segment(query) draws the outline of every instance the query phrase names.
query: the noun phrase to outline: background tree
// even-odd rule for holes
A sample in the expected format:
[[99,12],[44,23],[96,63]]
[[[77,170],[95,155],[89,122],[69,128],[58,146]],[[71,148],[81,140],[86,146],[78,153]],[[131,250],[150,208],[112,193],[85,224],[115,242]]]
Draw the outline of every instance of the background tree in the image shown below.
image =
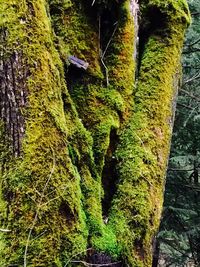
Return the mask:
[[193,262],[195,266],[199,266],[200,262],[200,249],[199,245],[200,239],[200,222],[199,218],[200,208],[199,204],[200,198],[199,173],[200,161],[200,141],[199,137],[200,125],[200,67],[199,63],[200,55],[200,43],[199,34],[200,16],[199,12],[200,8],[200,1],[188,1],[193,20],[192,24],[188,30],[183,52],[183,82],[179,93],[175,124],[167,178],[166,190],[164,206],[165,206],[160,232],[157,239],[161,242],[160,252],[161,258],[165,258],[166,262],[166,266],[186,266],[189,261]]
[[[162,206],[163,185],[172,127],[172,104],[178,85],[180,73],[180,57],[185,28],[190,20],[186,1],[158,0],[140,1],[140,23],[138,61],[136,79],[136,45],[138,37],[138,1],[111,1],[43,0],[0,0],[0,53],[1,89],[0,94],[1,116],[1,218],[1,245],[0,256],[1,266],[56,266],[87,265],[86,261],[92,263],[108,263],[115,261],[118,266],[151,266],[152,242],[159,223]],[[75,66],[71,63],[75,60]]]

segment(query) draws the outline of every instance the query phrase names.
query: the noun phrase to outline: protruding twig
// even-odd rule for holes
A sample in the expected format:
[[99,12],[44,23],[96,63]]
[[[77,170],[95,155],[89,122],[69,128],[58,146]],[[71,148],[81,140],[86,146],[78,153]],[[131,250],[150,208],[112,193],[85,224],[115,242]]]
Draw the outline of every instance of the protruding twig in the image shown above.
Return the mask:
[[100,57],[102,64],[105,70],[106,78],[106,82],[107,88],[109,85],[109,80],[108,73],[108,69],[104,62],[102,57]]
[[107,87],[109,86],[109,82],[108,69],[104,61],[104,57],[109,47],[113,37],[116,31],[118,26],[118,22],[114,23],[115,27],[111,36],[106,46],[104,51],[102,53],[101,44],[101,17],[100,15],[98,20],[99,22],[99,54],[101,62],[105,70],[106,79],[106,83]]
[[115,24],[115,27],[111,36],[108,42],[104,51],[102,55],[102,57],[103,59],[109,47],[113,37],[117,29],[118,25],[118,20]]
[[108,71],[107,67],[103,59],[103,55],[101,47],[101,16],[98,17],[99,27],[99,56],[102,64],[105,70],[106,80],[106,82],[107,88],[109,84]]
[[74,255],[68,260],[64,266],[64,267],[68,267],[67,266],[71,261],[72,263],[72,259],[77,256],[88,251],[92,250],[92,248],[89,248],[85,250],[78,253]]
[[0,232],[10,232],[12,231],[8,229],[4,229],[0,228]]
[[96,267],[94,266],[101,267],[111,266],[114,265],[122,263],[121,262],[121,261],[110,263],[105,263],[99,264],[89,263],[84,261],[74,260],[76,261],[71,261],[71,263],[82,263],[84,266],[89,267]]

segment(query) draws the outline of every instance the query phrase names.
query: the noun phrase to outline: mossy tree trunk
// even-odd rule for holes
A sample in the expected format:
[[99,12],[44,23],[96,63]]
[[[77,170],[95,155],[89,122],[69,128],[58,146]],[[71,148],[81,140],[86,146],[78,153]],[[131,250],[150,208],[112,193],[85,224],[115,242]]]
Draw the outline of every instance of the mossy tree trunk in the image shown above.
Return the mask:
[[[187,6],[184,0],[141,0],[139,4],[136,0],[98,0],[94,1],[66,0],[0,0],[0,128],[0,160],[1,197],[0,258],[1,266],[83,266],[89,263],[104,263],[117,262],[110,266],[151,266],[152,243],[158,227],[162,206],[164,180],[170,142],[174,102],[180,76],[180,57],[185,28],[190,20]],[[88,70],[78,69],[67,60],[71,54],[89,63]]]

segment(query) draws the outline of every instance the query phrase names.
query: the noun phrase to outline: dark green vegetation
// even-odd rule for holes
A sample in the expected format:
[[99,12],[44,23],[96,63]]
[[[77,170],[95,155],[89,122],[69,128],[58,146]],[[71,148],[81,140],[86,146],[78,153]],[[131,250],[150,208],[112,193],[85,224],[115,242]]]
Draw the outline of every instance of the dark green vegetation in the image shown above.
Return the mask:
[[200,57],[200,41],[199,37],[200,31],[200,18],[199,14],[200,6],[200,1],[188,1],[192,16],[192,24],[188,30],[183,52],[183,82],[179,94],[177,105],[177,110],[168,171],[163,216],[160,231],[158,235],[158,240],[160,243],[160,259],[164,258],[166,262],[166,266],[185,266],[191,262],[192,266],[200,266],[200,187],[199,183],[200,151],[200,140],[199,136],[200,128],[200,77],[199,73],[200,69],[199,61]]
[[[1,241],[0,258],[1,266],[82,266],[86,261],[97,263],[119,262],[118,266],[140,267],[151,266],[152,243],[158,227],[162,205],[163,186],[172,126],[173,102],[180,78],[180,57],[185,29],[191,19],[185,1],[160,0],[140,1],[140,21],[138,65],[135,58],[138,33],[138,7],[135,1],[94,1],[92,6],[90,1],[66,0],[22,0],[0,0],[0,41],[1,91],[0,96],[1,112],[0,167],[1,189]],[[68,59],[71,54],[89,63],[89,68],[85,71],[70,65]]]

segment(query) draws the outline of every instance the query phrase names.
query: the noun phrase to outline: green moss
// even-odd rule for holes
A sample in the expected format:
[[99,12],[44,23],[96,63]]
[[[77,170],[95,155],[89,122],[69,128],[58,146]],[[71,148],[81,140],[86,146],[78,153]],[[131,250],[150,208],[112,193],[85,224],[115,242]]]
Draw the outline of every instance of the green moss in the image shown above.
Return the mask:
[[[161,0],[152,0],[148,1],[143,1],[143,3],[141,5],[141,10],[143,13],[143,18],[145,18],[146,14],[147,12],[148,14],[148,10],[152,8],[158,8],[162,15],[166,16],[168,21],[175,21],[182,24],[186,24],[185,23],[189,25],[191,23],[191,19],[189,9],[187,3],[187,1],[183,0],[174,1],[172,0],[163,1]],[[174,23],[170,24],[173,25],[173,24]],[[147,18],[150,19],[152,18]]]
[[[100,56],[99,28],[98,27],[98,11],[96,19],[90,12],[89,8],[85,5],[81,4],[78,5],[76,1],[72,1],[73,5],[63,12],[53,15],[53,23],[55,31],[58,36],[62,52],[64,47],[62,44],[64,42],[67,47],[65,54],[69,53],[87,61],[90,65],[89,70],[84,74],[70,77],[70,68],[68,73],[69,77],[72,81],[71,95],[79,115],[84,125],[90,132],[93,139],[93,150],[97,173],[97,181],[101,182],[101,178],[105,158],[110,142],[110,133],[111,129],[118,129],[120,125],[120,120],[127,117],[132,104],[132,97],[134,78],[134,72],[135,64],[132,57],[134,50],[134,27],[133,20],[130,15],[128,1],[118,6],[119,11],[118,24],[117,30],[107,52],[105,59],[105,63],[109,71],[109,80],[110,86],[106,88],[105,83],[106,78],[103,74],[105,70],[101,63]],[[82,180],[83,203],[84,202],[91,239],[90,241],[97,250],[104,251],[114,256],[119,255],[120,250],[115,240],[115,233],[103,226],[101,212],[98,205],[94,204],[91,208],[91,203],[95,203],[93,197],[98,197],[100,202],[103,196],[102,189],[95,185],[89,177],[88,171],[85,167],[85,159],[80,157],[80,164],[79,168]],[[80,151],[82,144],[77,148]],[[129,66],[128,70],[124,66]],[[110,35],[113,33],[111,28]]]
[[[174,80],[178,79],[177,75],[180,65],[180,53],[183,41],[185,25],[179,21],[179,17],[175,20],[173,11],[171,15],[175,24],[169,19],[166,30],[167,35],[159,35],[159,31],[153,32],[147,40],[145,46],[141,60],[138,82],[135,95],[135,109],[131,119],[120,133],[120,143],[115,154],[118,160],[118,167],[119,181],[117,193],[114,199],[110,215],[110,223],[114,224],[118,233],[118,242],[123,244],[126,252],[124,256],[127,260],[130,266],[151,266],[151,245],[152,239],[158,227],[162,204],[163,185],[164,181],[167,159],[169,151],[169,142],[171,134],[171,125],[170,121],[172,109],[171,104],[174,95],[175,85]],[[118,225],[118,221],[124,221],[123,225]],[[121,232],[122,228],[127,230]],[[127,239],[126,236],[131,237]]]
[[54,1],[49,1],[50,5],[50,11],[52,14],[52,21],[55,32],[57,36],[58,46],[62,55],[64,60],[67,60],[68,56],[73,55],[89,63],[89,72],[94,75],[102,77],[100,66],[99,52],[98,25],[88,17],[85,5],[76,1],[71,1],[67,6],[64,0],[58,3]]
[[[110,83],[115,88],[120,91],[126,100],[132,101],[131,95],[132,95],[134,87],[134,81],[135,63],[133,59],[134,49],[136,49],[134,46],[135,33],[134,24],[133,18],[130,11],[130,1],[125,1],[121,5],[119,11],[119,17],[117,23],[117,29],[107,53],[105,57],[105,61],[108,66],[109,75]],[[128,65],[128,68],[124,67]]]
[[[12,231],[4,234],[5,244],[5,249],[1,251],[1,263],[22,265],[26,256],[28,265],[41,266],[54,265],[54,261],[61,262],[75,253],[86,250],[88,231],[86,225],[86,219],[82,203],[82,195],[80,187],[80,176],[73,165],[68,152],[67,141],[72,127],[77,131],[81,130],[86,144],[89,139],[81,127],[77,116],[72,106],[72,102],[68,104],[68,116],[63,108],[62,92],[67,92],[64,83],[64,73],[62,63],[52,41],[52,33],[49,20],[46,15],[45,1],[41,1],[26,2],[13,4],[9,1],[0,3],[3,16],[0,27],[6,27],[7,31],[6,45],[8,53],[4,54],[5,59],[9,57],[14,49],[18,52],[23,51],[24,61],[29,72],[29,76],[26,82],[28,93],[28,106],[24,112],[26,124],[26,135],[23,141],[23,156],[13,161],[4,161],[4,171],[1,175],[1,186],[3,202],[7,204],[8,210],[6,216],[3,209],[1,215],[1,223],[7,226]],[[27,255],[23,254],[28,241],[28,248]],[[67,125],[67,116],[74,119]],[[28,237],[31,232],[30,241]],[[20,23],[23,17],[24,22]]]
[[122,248],[117,242],[116,234],[115,233],[112,228],[108,225],[104,225],[102,230],[101,235],[97,236],[93,236],[91,239],[94,249],[95,249],[100,252],[103,252],[109,255],[111,255],[113,260],[115,260],[120,259],[121,255]]
[[[23,264],[26,244],[28,240],[27,266],[62,266],[76,255],[85,254],[88,246],[111,255],[113,259],[122,259],[130,267],[151,266],[151,248],[152,238],[158,227],[162,203],[163,180],[169,148],[171,107],[176,77],[179,67],[179,61],[184,29],[189,20],[187,8],[184,1],[149,1],[140,7],[147,29],[151,23],[147,10],[153,7],[158,8],[166,20],[165,28],[162,35],[159,29],[148,33],[141,58],[137,89],[134,85],[135,63],[133,58],[135,38],[134,20],[130,14],[130,1],[96,1],[93,8],[90,3],[73,0],[48,0],[49,6],[45,0],[16,2],[0,0],[0,26],[8,31],[3,45],[7,47],[3,57],[10,58],[14,50],[18,52],[23,51],[23,61],[27,68],[29,75],[26,81],[28,96],[28,106],[22,110],[26,124],[26,131],[23,143],[23,152],[19,158],[11,159],[7,157],[7,148],[3,143],[3,127],[0,128],[1,172],[1,227],[12,231],[1,234],[0,260],[2,264]],[[103,191],[101,177],[108,151],[117,161],[116,191],[108,217],[108,224],[104,224],[102,216],[102,205]],[[70,54],[89,62],[89,69],[84,72],[72,70],[67,59]],[[102,25],[101,40],[99,40],[99,17],[104,18],[111,14],[112,20],[107,30]],[[105,68],[100,59],[102,42],[104,49],[111,38],[103,60],[108,70],[109,86],[106,86]],[[119,144],[116,151],[110,151],[112,129],[119,138]],[[118,21],[116,29],[113,27],[114,19]]]

